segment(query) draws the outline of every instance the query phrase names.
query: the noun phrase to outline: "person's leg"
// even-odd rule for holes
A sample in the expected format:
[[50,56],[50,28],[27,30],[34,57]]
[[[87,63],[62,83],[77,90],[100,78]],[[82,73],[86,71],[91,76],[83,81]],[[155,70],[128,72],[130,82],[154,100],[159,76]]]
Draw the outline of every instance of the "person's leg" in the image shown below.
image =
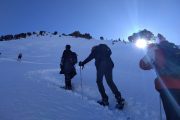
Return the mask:
[[74,77],[77,73],[76,74],[76,70],[77,69],[73,68],[70,74],[70,79],[74,78]]
[[72,89],[71,81],[70,77],[71,79],[71,75],[69,74],[65,74],[65,87],[68,89]]
[[121,96],[121,94],[117,88],[113,80],[112,75],[112,69],[108,69],[106,73],[105,71],[105,77],[108,85],[115,96],[117,100],[118,101],[122,99]]
[[108,101],[108,97],[105,92],[105,89],[103,85],[103,71],[101,70],[97,70],[97,78],[96,82],[98,87],[98,89],[101,95],[102,99],[102,101]]

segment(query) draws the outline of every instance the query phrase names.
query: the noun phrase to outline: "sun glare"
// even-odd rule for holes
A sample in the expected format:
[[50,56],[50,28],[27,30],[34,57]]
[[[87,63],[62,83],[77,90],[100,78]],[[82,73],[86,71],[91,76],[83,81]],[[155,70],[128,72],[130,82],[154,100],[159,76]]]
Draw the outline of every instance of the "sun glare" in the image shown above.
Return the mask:
[[146,48],[147,46],[147,41],[144,39],[138,39],[135,44],[138,48]]

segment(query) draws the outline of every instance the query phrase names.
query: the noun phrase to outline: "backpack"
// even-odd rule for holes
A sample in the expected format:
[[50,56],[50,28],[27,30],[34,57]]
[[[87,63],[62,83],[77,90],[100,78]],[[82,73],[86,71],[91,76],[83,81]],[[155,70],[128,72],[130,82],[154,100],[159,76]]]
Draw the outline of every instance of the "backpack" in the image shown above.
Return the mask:
[[64,74],[65,72],[73,70],[74,73],[73,74],[77,73],[76,72],[75,68],[74,67],[74,66],[77,62],[77,54],[75,52],[69,51],[67,53],[67,51],[63,53],[63,57],[61,61],[60,68],[61,69],[60,74]]
[[167,41],[165,41],[161,42],[161,43],[157,45],[158,49],[160,49],[162,52],[164,56],[165,61],[164,70],[160,71],[163,72],[164,75],[168,75],[176,77],[178,77],[179,79],[180,75],[180,48],[176,45]]
[[110,57],[112,53],[110,48],[105,44],[99,44],[98,46],[98,50],[101,55],[102,59],[109,58]]
[[77,58],[77,54],[74,52],[72,52],[71,55],[71,61],[74,66],[78,61]]

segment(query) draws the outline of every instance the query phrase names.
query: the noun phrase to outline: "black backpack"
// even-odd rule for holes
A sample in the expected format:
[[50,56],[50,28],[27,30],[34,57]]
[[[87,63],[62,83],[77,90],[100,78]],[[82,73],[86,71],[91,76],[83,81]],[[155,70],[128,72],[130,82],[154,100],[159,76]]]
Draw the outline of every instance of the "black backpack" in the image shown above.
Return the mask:
[[[68,65],[72,66],[72,65],[74,65],[79,61],[77,61],[77,54],[74,52],[71,51],[66,53],[65,56],[63,56],[64,58],[63,58],[63,61],[61,61],[62,63],[60,64],[60,69],[61,69],[60,74],[64,74],[64,64],[65,64],[65,62],[68,63]],[[75,70],[74,71],[76,72]],[[67,65],[67,64],[66,64]]]
[[66,61],[67,62],[74,65],[77,63],[77,54],[76,53],[69,50],[65,50],[63,54],[62,60],[63,59],[62,63],[63,65]]
[[157,46],[162,52],[163,54],[165,59],[165,63],[164,70],[160,72],[164,72],[163,73],[163,74],[172,76],[177,77],[179,78],[180,76],[180,48],[176,45],[173,43],[171,43],[167,41],[164,41],[157,45]]
[[98,50],[101,55],[102,59],[105,58],[103,59],[108,58],[110,57],[112,53],[110,48],[105,44],[99,44],[98,46]]
[[72,52],[71,55],[71,60],[74,66],[78,61],[77,58],[77,54],[74,52]]

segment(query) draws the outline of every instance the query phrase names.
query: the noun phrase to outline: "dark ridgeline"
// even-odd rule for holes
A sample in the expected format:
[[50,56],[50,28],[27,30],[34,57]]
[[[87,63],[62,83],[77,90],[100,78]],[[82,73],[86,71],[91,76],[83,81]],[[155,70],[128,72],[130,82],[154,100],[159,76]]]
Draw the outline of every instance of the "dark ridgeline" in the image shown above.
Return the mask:
[[83,34],[78,31],[74,31],[73,33],[69,34],[69,36],[80,37],[81,38],[92,39],[92,36],[88,33]]
[[58,35],[58,37],[61,37],[61,35],[63,36],[70,36],[84,38],[90,40],[88,39],[92,39],[92,36],[88,33],[82,34],[78,31],[72,32],[74,33],[68,34],[68,35],[64,33],[62,34],[61,34],[57,31],[54,31],[53,33],[45,31],[41,31],[37,32],[31,32],[21,33],[13,35],[11,34],[5,35],[1,35],[0,37],[0,41],[4,41],[15,40],[25,38],[32,36],[37,36],[37,37],[41,36],[45,36],[50,35],[50,37]]

